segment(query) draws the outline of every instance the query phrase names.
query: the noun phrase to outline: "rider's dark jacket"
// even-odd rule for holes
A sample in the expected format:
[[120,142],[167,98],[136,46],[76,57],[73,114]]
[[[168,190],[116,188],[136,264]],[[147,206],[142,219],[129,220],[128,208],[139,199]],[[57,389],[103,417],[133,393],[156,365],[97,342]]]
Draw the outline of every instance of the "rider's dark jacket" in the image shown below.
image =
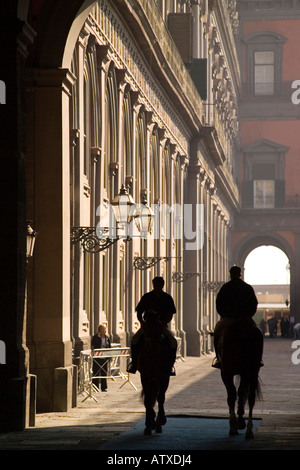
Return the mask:
[[232,279],[221,287],[216,299],[216,306],[218,314],[223,318],[226,317],[238,317],[243,316],[252,317],[256,311],[258,302],[254,291],[252,287],[241,279]]
[[167,324],[171,321],[172,317],[176,312],[175,304],[171,295],[163,291],[161,291],[158,296],[154,290],[143,295],[136,308],[138,320],[143,324],[143,312],[147,313],[148,311],[151,316],[151,311],[157,312],[163,324]]

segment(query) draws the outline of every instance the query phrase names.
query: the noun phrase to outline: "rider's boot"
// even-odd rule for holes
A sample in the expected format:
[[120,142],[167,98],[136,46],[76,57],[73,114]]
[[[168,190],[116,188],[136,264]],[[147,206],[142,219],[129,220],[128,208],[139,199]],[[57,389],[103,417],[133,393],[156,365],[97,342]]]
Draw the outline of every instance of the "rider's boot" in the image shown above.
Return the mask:
[[127,372],[134,374],[136,373],[137,369],[137,363],[138,349],[137,345],[131,345],[131,361],[128,365],[127,368]]
[[176,372],[175,369],[174,364],[176,360],[176,357],[177,349],[172,348],[170,349],[171,353],[171,369],[170,376],[176,376]]
[[216,356],[213,361],[212,363],[212,367],[215,368],[220,369],[221,367],[220,361],[219,360],[217,356]]

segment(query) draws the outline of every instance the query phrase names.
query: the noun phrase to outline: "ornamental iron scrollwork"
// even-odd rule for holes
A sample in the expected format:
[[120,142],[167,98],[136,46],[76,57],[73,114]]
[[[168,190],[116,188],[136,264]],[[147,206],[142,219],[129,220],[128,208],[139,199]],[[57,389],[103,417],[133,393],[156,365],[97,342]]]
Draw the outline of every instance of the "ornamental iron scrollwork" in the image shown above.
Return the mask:
[[135,257],[134,260],[134,267],[135,269],[144,270],[148,269],[152,267],[158,263],[163,260],[167,261],[171,258],[167,257]]
[[[207,273],[195,272],[174,272],[172,276],[172,280],[179,283],[187,280],[194,276],[201,276],[203,273],[204,275]],[[207,281],[205,280],[201,282],[203,289],[217,293],[222,286],[225,282],[221,281]]]
[[199,276],[202,274],[200,273],[194,272],[196,273],[190,272],[192,273],[186,272],[187,273],[174,272],[172,276],[172,279],[173,281],[178,283],[183,282],[189,279],[194,276]]
[[109,229],[101,229],[93,227],[72,227],[71,232],[71,243],[74,244],[80,241],[84,251],[90,253],[97,253],[105,250],[115,243],[121,238],[125,241],[127,241],[129,237],[120,237],[116,236],[112,238],[108,237]]
[[217,293],[220,289],[225,283],[226,282],[218,281],[203,281],[202,284],[203,288],[210,291]]

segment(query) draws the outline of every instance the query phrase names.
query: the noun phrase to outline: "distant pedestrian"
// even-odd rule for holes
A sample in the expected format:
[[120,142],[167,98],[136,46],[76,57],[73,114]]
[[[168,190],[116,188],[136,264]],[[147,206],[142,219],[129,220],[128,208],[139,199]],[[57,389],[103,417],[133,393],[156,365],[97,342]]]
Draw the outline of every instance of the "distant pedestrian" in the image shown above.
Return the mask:
[[[101,385],[101,391],[106,393],[107,389],[107,380],[105,376],[107,375],[107,371],[108,359],[98,359],[93,358],[93,375],[101,375],[100,381]],[[92,350],[96,349],[111,348],[111,343],[109,338],[106,334],[106,329],[104,325],[99,325],[97,334],[93,335],[91,346],[92,344]],[[99,378],[93,378],[93,384],[99,389]]]
[[275,338],[273,337],[277,335],[277,321],[276,317],[273,317],[268,320],[268,322],[269,334],[270,338]]
[[260,328],[263,335],[264,336],[265,336],[266,330],[266,320],[263,318],[260,323]]
[[281,332],[281,337],[285,337],[288,338],[289,336],[290,323],[288,318],[286,318],[282,317],[280,324]]
[[294,329],[294,339],[299,339],[300,337],[300,323],[296,323],[294,326],[293,331]]

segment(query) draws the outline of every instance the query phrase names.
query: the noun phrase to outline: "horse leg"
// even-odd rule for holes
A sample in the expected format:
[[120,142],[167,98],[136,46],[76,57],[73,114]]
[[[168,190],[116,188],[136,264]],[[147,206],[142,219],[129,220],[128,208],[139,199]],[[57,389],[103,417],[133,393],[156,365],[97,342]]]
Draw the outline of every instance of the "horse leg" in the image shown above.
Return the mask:
[[240,381],[240,383],[238,391],[238,429],[240,430],[245,429],[246,425],[246,423],[244,417],[245,410],[246,396],[247,391],[246,386],[246,384],[243,376],[241,376]]
[[153,384],[151,380],[145,380],[145,378],[142,378],[142,382],[144,398],[144,404],[146,412],[145,420],[145,424],[144,435],[151,435],[152,431],[155,427],[155,416],[154,405],[155,401],[153,398]]
[[154,430],[155,417],[155,413],[152,407],[148,407],[147,409],[146,407],[146,415],[145,424],[144,435],[151,435],[152,431],[153,428]]
[[252,439],[254,438],[252,417],[253,413],[253,409],[255,404],[256,396],[256,392],[258,380],[257,374],[253,374],[253,375],[250,380],[250,388],[248,400],[249,408],[249,413],[246,431],[245,437],[248,439]]
[[165,400],[165,396],[169,383],[169,376],[166,377],[160,384],[159,391],[157,399],[158,405],[158,413],[156,421],[155,426],[156,433],[161,433],[162,431],[162,426],[166,425],[167,420],[165,414],[164,406]]
[[229,409],[229,424],[230,426],[229,435],[233,436],[234,435],[238,434],[238,427],[237,420],[235,412],[235,406],[237,395],[233,380],[233,376],[226,374],[222,371],[221,373],[222,379],[227,391],[227,401]]

